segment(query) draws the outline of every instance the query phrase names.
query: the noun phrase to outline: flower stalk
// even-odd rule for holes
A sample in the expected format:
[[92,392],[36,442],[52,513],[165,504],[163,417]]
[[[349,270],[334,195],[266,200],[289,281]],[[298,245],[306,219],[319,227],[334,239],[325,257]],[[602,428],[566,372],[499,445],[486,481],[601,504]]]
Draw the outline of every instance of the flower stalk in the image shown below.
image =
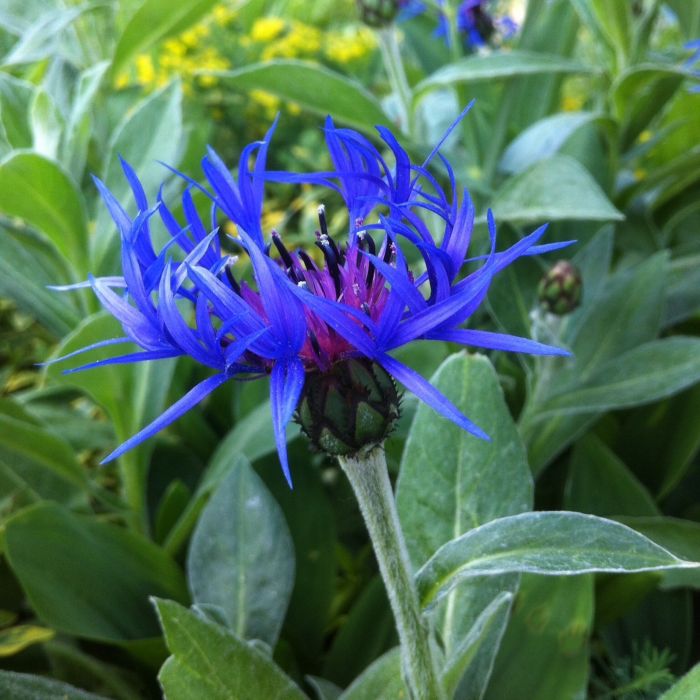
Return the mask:
[[412,134],[413,95],[405,71],[401,55],[396,26],[390,25],[378,31],[379,43],[383,62],[393,91],[397,98],[400,110],[400,124],[405,133]]
[[429,630],[421,614],[418,598],[413,581],[413,573],[399,521],[387,468],[383,445],[350,457],[338,457],[339,463],[347,476],[357,499],[370,536],[395,620],[400,642],[404,678],[414,700],[442,700],[446,695],[440,683],[430,646]]

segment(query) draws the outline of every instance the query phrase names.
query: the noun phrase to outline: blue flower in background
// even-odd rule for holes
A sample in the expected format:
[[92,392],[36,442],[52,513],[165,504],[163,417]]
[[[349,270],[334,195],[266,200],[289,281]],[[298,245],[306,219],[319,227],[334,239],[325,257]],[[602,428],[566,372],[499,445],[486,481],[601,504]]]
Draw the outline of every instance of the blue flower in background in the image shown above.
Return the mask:
[[[78,286],[90,286],[104,307],[120,322],[125,336],[100,342],[67,356],[115,343],[134,343],[140,350],[87,364],[70,372],[109,364],[139,362],[186,355],[213,370],[213,375],[198,384],[149,425],[118,447],[105,461],[112,460],[168,426],[222,384],[232,379],[269,376],[273,426],[282,469],[291,485],[284,432],[297,407],[308,373],[324,374],[342,362],[359,358],[377,364],[439,413],[480,438],[486,435],[417,372],[393,357],[390,352],[417,339],[447,341],[473,347],[538,354],[566,355],[564,351],[528,339],[462,327],[485,299],[493,276],[520,257],[563,248],[566,243],[538,245],[546,227],[541,227],[505,251],[497,252],[494,217],[488,212],[489,251],[475,258],[467,258],[474,222],[474,208],[467,191],[458,192],[451,166],[438,150],[467,108],[422,165],[415,165],[390,131],[382,126],[377,130],[391,161],[368,139],[352,129],[337,128],[329,117],[324,130],[333,168],[325,172],[295,173],[267,170],[266,159],[275,124],[263,140],[244,148],[235,177],[211,148],[202,162],[205,185],[180,174],[187,185],[181,200],[184,221],[177,220],[160,193],[151,207],[136,175],[126,162],[121,163],[139,211],[132,219],[101,181],[95,180],[121,238],[122,275],[90,279]],[[313,184],[341,196],[350,218],[347,241],[341,245],[329,234],[324,206],[319,206],[319,228],[315,233],[316,257],[303,250],[289,250],[277,231],[265,232],[261,225],[265,186],[270,181]],[[436,157],[442,160],[452,187],[447,192],[427,168]],[[211,203],[207,226],[194,204],[193,190],[203,192]],[[151,230],[157,222],[168,234],[168,242],[156,253]],[[236,235],[221,236],[216,223],[223,216],[235,225]],[[422,261],[415,272],[408,264],[408,258]],[[224,251],[230,245],[237,256]]]

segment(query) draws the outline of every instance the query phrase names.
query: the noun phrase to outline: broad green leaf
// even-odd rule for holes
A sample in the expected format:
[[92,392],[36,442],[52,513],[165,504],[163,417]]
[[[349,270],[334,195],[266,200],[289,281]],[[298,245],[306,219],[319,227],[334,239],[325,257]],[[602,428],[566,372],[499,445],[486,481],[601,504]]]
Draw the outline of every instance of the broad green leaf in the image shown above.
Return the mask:
[[[103,179],[107,186],[124,208],[135,213],[129,205],[133,200],[130,188],[120,165],[119,156],[128,161],[138,176],[152,204],[159,186],[170,173],[158,160],[175,168],[186,147],[182,123],[182,90],[178,81],[146,98],[134,111],[130,112],[112,134],[104,166]],[[113,274],[118,258],[119,239],[115,226],[104,205],[99,202],[93,253],[93,265],[99,273]]]
[[40,676],[10,671],[0,670],[0,696],[14,700],[107,700],[106,698],[84,691],[62,682]]
[[192,538],[187,562],[188,580],[194,603],[218,608],[230,628],[241,638],[262,640],[272,647],[276,644],[294,584],[294,548],[282,511],[261,480],[248,464],[241,462],[220,484],[202,513]]
[[[691,561],[700,561],[700,523],[693,521],[677,518],[657,516],[625,516],[617,519],[661,545],[677,556]],[[700,569],[688,569],[670,570],[663,573],[661,588],[691,587],[700,590]]]
[[32,235],[17,231],[13,231],[0,226],[0,294],[13,300],[19,308],[33,317],[45,328],[56,337],[62,337],[73,329],[80,321],[80,297],[62,294],[46,288],[47,284],[58,284],[70,281],[66,267],[56,249],[47,242]]
[[75,269],[78,279],[87,273],[87,233],[84,201],[80,192],[70,177],[54,162],[35,153],[20,151],[13,153],[0,164],[0,211],[7,216],[21,218],[46,237]]
[[225,84],[241,90],[264,90],[287,100],[296,102],[303,107],[322,116],[330,115],[339,121],[372,134],[376,133],[373,126],[388,123],[389,119],[374,96],[356,81],[332,70],[312,63],[295,60],[284,60],[280,59],[245,67],[241,69],[216,73]]
[[695,40],[700,32],[700,6],[686,0],[668,0],[668,4],[677,15],[679,20],[678,27],[683,34],[686,40]]
[[552,396],[540,409],[542,415],[553,413],[560,414],[588,413],[614,409],[652,402],[672,395],[700,381],[700,339],[689,337],[676,336],[652,341],[633,349],[602,365],[589,380],[573,389]]
[[577,443],[573,451],[565,494],[564,503],[567,509],[605,517],[624,515],[658,515],[659,511],[650,494],[620,459],[596,436],[589,434]]
[[480,81],[490,81],[513,78],[537,74],[589,72],[590,68],[580,62],[560,56],[534,52],[513,50],[514,51],[495,51],[485,55],[475,55],[463,58],[439,69],[416,85],[414,91],[417,100],[424,93],[437,88],[450,87],[460,83],[471,84]]
[[131,18],[119,38],[112,63],[112,70],[114,75],[125,69],[137,54],[146,52],[163,39],[185,30],[195,24],[217,4],[217,0],[191,0],[181,3],[173,3],[168,0],[145,0]]
[[[485,356],[460,353],[447,358],[430,382],[490,435],[490,442],[477,439],[441,417],[424,405],[419,405],[404,450],[397,490],[397,505],[411,559],[416,567],[421,566],[445,543],[496,518],[523,512],[532,508],[532,483],[525,451],[504,399],[497,375]],[[449,659],[460,648],[482,611],[504,591],[513,592],[517,589],[517,577],[483,579],[476,585],[457,588],[434,619]],[[488,661],[481,659],[477,666],[489,673],[497,645],[480,650],[492,656]],[[487,679],[472,679],[472,687],[480,687]]]
[[424,606],[433,605],[463,580],[478,576],[520,572],[564,576],[599,572],[620,573],[672,569],[699,566],[680,559],[647,538],[616,522],[593,516],[561,511],[542,511],[500,518],[475,529],[441,547],[416,575],[420,598]]
[[508,179],[494,197],[493,208],[496,219],[522,223],[538,223],[565,220],[609,221],[624,219],[623,215],[615,208],[586,169],[569,156],[556,155],[540,161],[527,170]]
[[589,670],[589,639],[593,622],[593,576],[585,576],[562,578],[523,576],[519,594],[514,604],[509,624],[502,641],[484,700],[500,700],[520,698],[531,700],[571,700],[585,697]]
[[32,135],[29,120],[29,110],[35,88],[31,83],[19,79],[5,72],[0,72],[0,131],[6,138],[10,146],[16,149],[29,148],[32,144]]
[[448,661],[442,674],[442,679],[449,697],[459,700],[466,700],[470,698],[482,698],[490,678],[493,666],[509,617],[513,600],[513,593],[503,592],[496,597],[483,611],[475,621],[467,636],[461,642]]
[[64,121],[59,109],[51,96],[46,90],[40,89],[34,95],[30,109],[30,120],[33,137],[33,150],[39,155],[49,159],[56,158],[64,126]]
[[694,700],[700,696],[700,664],[697,664],[671,688],[660,697],[659,700]]
[[14,655],[35,644],[42,643],[51,639],[55,634],[53,630],[47,628],[34,625],[18,625],[16,626],[0,629],[0,658]]
[[419,405],[405,447],[397,489],[397,505],[410,557],[416,566],[421,566],[445,543],[496,518],[528,511],[532,506],[532,485],[525,452],[503,397],[496,373],[486,356],[458,353],[447,359],[431,379],[431,383],[484,430],[491,438],[490,443],[471,436],[424,405]]
[[598,119],[602,115],[592,112],[565,112],[551,115],[540,120],[530,126],[511,142],[502,155],[499,166],[502,171],[509,173],[520,173],[541,160],[555,155],[568,139],[582,126]]
[[107,641],[119,641],[156,636],[158,627],[148,602],[149,595],[167,595],[181,600],[186,598],[184,579],[177,565],[155,544],[123,528],[87,517],[75,515],[55,504],[44,503],[28,508],[15,516],[6,524],[5,539],[8,559],[32,606],[42,620],[57,630],[85,638]]
[[10,401],[0,403],[0,482],[5,495],[12,494],[18,503],[30,503],[44,498],[76,506],[84,497],[86,482],[85,475],[70,445],[60,438],[35,423],[13,415],[7,411]]
[[209,700],[238,700],[242,698],[274,698],[278,700],[306,700],[306,696],[273,662],[270,658],[223,627],[201,618],[191,611],[172,601],[156,599],[155,603],[168,647],[172,655],[160,670],[159,679],[167,700],[192,700],[197,697]]
[[381,657],[365,670],[363,674],[354,681],[340,697],[340,700],[393,700],[410,697],[407,689],[402,678],[400,650],[396,647]]

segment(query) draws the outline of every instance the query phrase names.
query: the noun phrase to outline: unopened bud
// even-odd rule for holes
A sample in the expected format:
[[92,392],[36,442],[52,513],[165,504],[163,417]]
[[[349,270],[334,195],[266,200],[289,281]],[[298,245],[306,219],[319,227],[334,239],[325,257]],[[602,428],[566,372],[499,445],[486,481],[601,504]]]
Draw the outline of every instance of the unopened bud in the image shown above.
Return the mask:
[[579,270],[568,261],[560,260],[549,270],[539,283],[538,294],[540,304],[550,313],[561,316],[570,313],[580,305],[582,291],[582,278]]
[[353,456],[362,450],[381,444],[392,430],[399,415],[400,399],[393,379],[382,367],[366,359],[349,359],[334,365],[327,372],[314,372],[307,375],[304,391],[297,410],[296,420],[315,448],[333,456]]

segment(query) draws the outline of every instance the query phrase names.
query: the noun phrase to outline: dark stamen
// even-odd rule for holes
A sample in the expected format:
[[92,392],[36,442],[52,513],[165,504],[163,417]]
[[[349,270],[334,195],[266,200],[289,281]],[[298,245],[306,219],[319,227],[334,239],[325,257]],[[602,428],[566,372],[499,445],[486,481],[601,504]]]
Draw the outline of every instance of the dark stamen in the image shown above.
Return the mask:
[[298,276],[296,273],[294,261],[289,252],[282,242],[281,238],[277,232],[273,230],[272,235],[272,241],[279,253],[285,265],[288,275],[294,282],[298,282]]
[[370,310],[370,306],[365,302],[363,302],[360,307],[361,309],[365,314],[369,316],[371,315]]
[[317,271],[317,267],[314,262],[308,254],[303,250],[298,250],[297,253],[298,256],[302,261],[305,267],[308,271],[315,272]]
[[318,208],[318,215],[321,231],[321,235],[326,237],[335,254],[339,264],[344,264],[344,256],[340,250],[339,250],[331,236],[329,235],[324,205],[320,205]]
[[323,253],[326,262],[327,268],[333,279],[337,298],[339,297],[342,289],[341,278],[338,263],[338,257],[334,249],[329,243],[330,239],[325,235],[320,235],[315,244]]

